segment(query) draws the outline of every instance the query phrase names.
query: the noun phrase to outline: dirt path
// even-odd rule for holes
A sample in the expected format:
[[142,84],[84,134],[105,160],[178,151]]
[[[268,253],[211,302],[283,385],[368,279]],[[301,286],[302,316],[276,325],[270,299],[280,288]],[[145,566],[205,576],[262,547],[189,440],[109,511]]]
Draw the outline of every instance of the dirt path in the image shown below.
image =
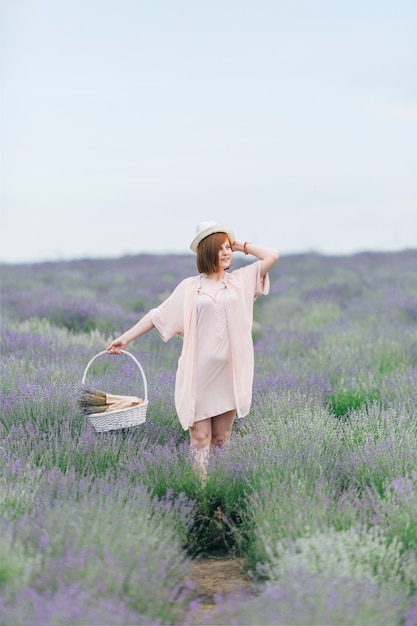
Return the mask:
[[213,556],[196,560],[193,564],[191,572],[191,578],[196,584],[198,596],[203,599],[201,604],[193,611],[189,614],[185,623],[189,625],[196,626],[200,624],[207,624],[207,617],[212,609],[216,606],[214,597],[217,595],[226,596],[230,594],[250,593],[252,589],[252,585],[244,569],[244,561],[235,558],[222,556]]

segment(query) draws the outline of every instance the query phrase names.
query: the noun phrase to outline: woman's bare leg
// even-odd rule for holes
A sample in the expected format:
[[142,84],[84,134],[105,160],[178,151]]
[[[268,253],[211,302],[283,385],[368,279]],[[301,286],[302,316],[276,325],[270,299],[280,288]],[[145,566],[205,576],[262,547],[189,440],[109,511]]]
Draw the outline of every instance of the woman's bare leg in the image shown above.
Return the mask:
[[189,429],[190,435],[190,445],[195,467],[200,475],[204,486],[206,481],[208,461],[211,447],[218,447],[229,442],[233,425],[236,415],[236,410],[234,410],[197,422]]
[[232,429],[233,425],[236,415],[236,410],[235,409],[211,418],[212,424],[212,430],[211,443],[212,447],[219,447],[225,444],[229,443]]
[[208,460],[210,451],[212,436],[212,422],[211,418],[207,418],[207,419],[197,422],[189,429],[190,435],[190,446],[194,461],[194,465],[201,478],[204,486],[206,481]]

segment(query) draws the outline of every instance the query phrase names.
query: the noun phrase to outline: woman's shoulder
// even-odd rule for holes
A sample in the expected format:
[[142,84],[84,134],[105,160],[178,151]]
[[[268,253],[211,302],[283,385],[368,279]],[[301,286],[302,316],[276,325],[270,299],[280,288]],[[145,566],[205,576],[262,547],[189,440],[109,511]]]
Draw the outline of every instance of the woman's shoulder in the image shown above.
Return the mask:
[[260,260],[256,260],[256,261],[248,263],[232,271],[227,274],[230,279],[238,278],[246,274],[255,273],[259,270]]
[[166,298],[162,304],[170,302],[170,304],[183,302],[195,289],[194,286],[196,283],[196,276],[192,276],[183,279],[180,281]]

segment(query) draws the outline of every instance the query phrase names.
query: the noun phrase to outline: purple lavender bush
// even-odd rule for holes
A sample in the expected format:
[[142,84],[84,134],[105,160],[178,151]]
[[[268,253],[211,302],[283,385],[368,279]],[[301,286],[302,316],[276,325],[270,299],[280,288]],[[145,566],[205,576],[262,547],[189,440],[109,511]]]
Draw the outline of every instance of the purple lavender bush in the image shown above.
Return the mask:
[[233,626],[286,626],[290,625],[313,626],[328,624],[335,626],[357,625],[378,626],[385,624],[403,624],[409,626],[415,625],[415,609],[409,610],[406,594],[400,591],[396,591],[385,585],[380,585],[367,581],[360,581],[342,576],[331,578],[300,570],[295,573],[290,573],[283,576],[279,583],[270,583],[261,588],[252,596],[234,596],[226,598],[218,595],[216,608],[200,621],[202,625],[211,626],[227,624]]
[[[8,624],[186,624],[189,602],[197,597],[189,578],[190,556],[221,548],[240,555],[253,578],[255,595],[237,599],[221,599],[210,623],[263,624],[415,624],[417,569],[415,474],[416,461],[417,351],[415,306],[417,250],[399,253],[369,254],[330,258],[317,255],[284,256],[271,273],[271,295],[257,300],[254,310],[255,370],[253,401],[250,416],[236,422],[230,446],[211,455],[207,483],[203,489],[190,461],[188,436],[179,425],[173,401],[174,379],[181,343],[177,338],[165,345],[154,331],[128,347],[142,363],[150,390],[146,423],[134,428],[98,434],[77,408],[76,397],[87,362],[148,309],[158,304],[182,278],[196,272],[193,256],[143,256],[119,259],[2,267],[2,409],[0,419],[0,554],[0,622]],[[90,384],[114,393],[143,394],[143,380],[128,357],[104,357],[97,360],[88,375]]]

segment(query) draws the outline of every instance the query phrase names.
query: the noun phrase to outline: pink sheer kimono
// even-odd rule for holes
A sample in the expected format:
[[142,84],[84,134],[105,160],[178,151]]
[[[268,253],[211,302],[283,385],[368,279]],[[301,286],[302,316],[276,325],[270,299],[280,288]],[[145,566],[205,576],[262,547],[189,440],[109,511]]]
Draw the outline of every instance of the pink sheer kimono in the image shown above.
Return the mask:
[[[236,409],[238,417],[243,417],[249,413],[252,397],[254,366],[254,354],[252,337],[253,305],[256,297],[269,294],[269,276],[261,278],[259,260],[225,275],[225,292],[221,295],[224,299],[221,314],[226,316],[225,324],[228,330],[228,341],[231,353],[230,359],[231,373],[230,379],[233,389],[229,394],[228,404],[231,394],[235,405],[224,410]],[[185,430],[191,427],[196,420],[205,418],[196,414],[198,388],[197,355],[197,302],[200,283],[200,275],[184,279],[163,303],[150,311],[150,316],[162,339],[167,341],[177,334],[183,337],[183,344],[177,370],[175,388],[175,406],[181,425]],[[204,408],[210,417],[210,405]],[[203,358],[211,358],[208,352]],[[213,334],[217,331],[213,328]]]

